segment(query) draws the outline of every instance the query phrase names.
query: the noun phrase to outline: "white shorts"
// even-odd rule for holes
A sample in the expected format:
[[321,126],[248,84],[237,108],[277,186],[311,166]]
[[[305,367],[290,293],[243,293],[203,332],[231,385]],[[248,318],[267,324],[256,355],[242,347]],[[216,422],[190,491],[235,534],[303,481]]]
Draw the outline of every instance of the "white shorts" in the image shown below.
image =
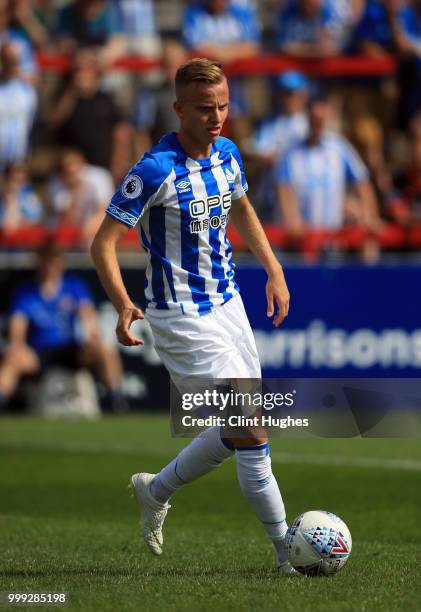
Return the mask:
[[164,365],[175,383],[189,376],[211,379],[251,378],[261,379],[261,368],[254,338],[240,294],[236,295],[223,305],[214,307],[210,313],[203,316],[197,316],[197,313],[188,314],[150,309],[146,310],[146,317],[151,326],[157,351]]

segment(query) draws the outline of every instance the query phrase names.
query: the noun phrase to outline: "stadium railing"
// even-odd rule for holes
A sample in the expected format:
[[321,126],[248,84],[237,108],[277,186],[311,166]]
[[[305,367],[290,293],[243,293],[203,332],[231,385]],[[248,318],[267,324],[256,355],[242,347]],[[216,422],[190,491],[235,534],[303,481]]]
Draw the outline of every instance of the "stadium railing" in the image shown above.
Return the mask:
[[[370,57],[362,55],[348,56],[343,56],[321,59],[295,59],[279,54],[264,54],[251,58],[233,61],[224,63],[224,70],[229,76],[276,75],[285,71],[294,69],[299,70],[311,76],[328,77],[383,77],[391,75],[396,71],[397,65],[396,58],[389,55],[377,57]],[[147,72],[159,68],[160,62],[154,59],[147,58],[135,55],[118,58],[108,69],[129,71],[139,73]],[[63,55],[40,53],[38,57],[38,62],[42,71],[67,72],[71,66],[71,58]]]
[[[306,231],[303,236],[297,239],[289,235],[285,229],[276,224],[265,223],[264,227],[270,243],[274,249],[286,249],[317,257],[323,249],[327,247],[345,251],[358,250],[369,237],[374,238],[385,252],[406,249],[412,250],[421,248],[421,224],[408,228],[403,227],[392,224],[386,224],[375,234],[371,234],[358,227],[349,226],[336,231],[317,229]],[[81,231],[79,226],[66,225],[60,226],[53,230],[41,225],[33,225],[6,232],[0,230],[0,250],[27,250],[35,248],[49,237],[66,249],[77,249],[82,248]],[[139,243],[137,230],[130,230],[120,244],[121,248],[128,250],[134,250]],[[247,250],[246,245],[236,228],[229,226],[228,235],[234,249]]]

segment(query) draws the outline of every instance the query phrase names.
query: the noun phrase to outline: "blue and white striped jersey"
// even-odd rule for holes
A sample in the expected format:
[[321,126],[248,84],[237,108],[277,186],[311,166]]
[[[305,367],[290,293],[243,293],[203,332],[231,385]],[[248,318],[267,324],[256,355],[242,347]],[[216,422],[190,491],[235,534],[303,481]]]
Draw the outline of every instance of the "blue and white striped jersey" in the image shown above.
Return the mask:
[[245,195],[247,188],[242,161],[236,145],[227,138],[221,137],[213,144],[210,157],[197,160],[189,158],[181,147],[176,134],[172,133],[163,137],[160,142],[140,159],[130,171],[112,199],[107,211],[110,216],[131,227],[138,225],[140,237],[149,257],[146,279],[145,293],[149,308],[164,310],[177,308],[184,312],[196,312],[200,315],[206,314],[215,306],[225,303],[239,291],[234,278],[234,265],[231,258],[231,246],[225,233],[232,201]]

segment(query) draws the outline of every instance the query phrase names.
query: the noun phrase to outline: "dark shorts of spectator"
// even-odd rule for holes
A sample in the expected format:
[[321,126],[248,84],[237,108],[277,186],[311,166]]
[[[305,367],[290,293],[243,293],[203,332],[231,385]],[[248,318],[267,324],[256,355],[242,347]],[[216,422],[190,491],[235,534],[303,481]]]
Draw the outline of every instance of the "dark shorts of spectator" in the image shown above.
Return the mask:
[[72,370],[76,370],[82,368],[84,365],[82,357],[82,348],[77,342],[65,345],[36,351],[40,362],[40,371],[56,366]]

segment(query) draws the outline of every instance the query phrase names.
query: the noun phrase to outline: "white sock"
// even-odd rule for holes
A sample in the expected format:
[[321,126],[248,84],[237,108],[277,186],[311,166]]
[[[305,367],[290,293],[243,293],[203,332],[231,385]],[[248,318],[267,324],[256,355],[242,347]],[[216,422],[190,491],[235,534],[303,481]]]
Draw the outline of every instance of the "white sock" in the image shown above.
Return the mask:
[[224,461],[234,454],[234,450],[225,445],[220,436],[220,428],[216,426],[208,429],[192,440],[190,444],[182,450],[176,458],[159,472],[152,481],[150,489],[152,496],[160,502],[165,503],[174,493],[178,489],[185,484],[193,481],[216,468]]
[[288,560],[284,550],[284,541],[287,530],[286,516],[284,504],[277,482],[272,472],[268,444],[246,450],[236,449],[237,473],[241,489],[263,526],[267,534],[275,546],[279,564]]

